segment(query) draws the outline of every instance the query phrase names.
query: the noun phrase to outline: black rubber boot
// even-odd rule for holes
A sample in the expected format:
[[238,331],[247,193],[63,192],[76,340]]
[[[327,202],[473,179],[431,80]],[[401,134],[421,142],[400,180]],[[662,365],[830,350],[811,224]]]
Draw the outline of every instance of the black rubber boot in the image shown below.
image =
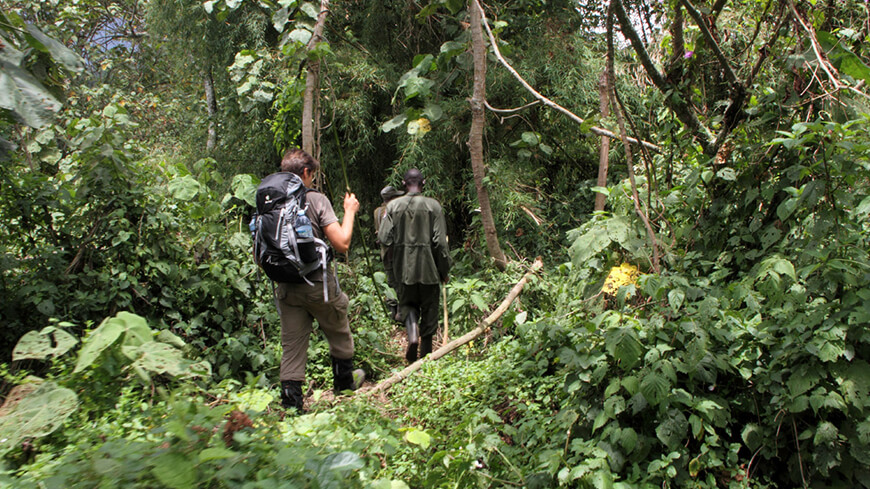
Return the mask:
[[284,408],[287,409],[295,408],[300,414],[303,413],[303,402],[302,381],[287,380],[285,381],[281,381],[281,403]]
[[405,321],[407,336],[407,348],[405,357],[409,364],[416,361],[418,357],[418,346],[420,341],[418,319],[416,311],[412,310],[408,314]]
[[389,316],[392,321],[399,322],[399,309],[398,302],[392,299],[387,299],[386,302],[389,312]]
[[434,335],[421,336],[420,351],[420,357],[422,358],[431,353],[433,349],[433,339]]
[[331,358],[332,361],[334,393],[339,394],[344,391],[355,391],[362,385],[365,379],[365,372],[361,369],[353,369],[353,359],[339,359],[333,356]]

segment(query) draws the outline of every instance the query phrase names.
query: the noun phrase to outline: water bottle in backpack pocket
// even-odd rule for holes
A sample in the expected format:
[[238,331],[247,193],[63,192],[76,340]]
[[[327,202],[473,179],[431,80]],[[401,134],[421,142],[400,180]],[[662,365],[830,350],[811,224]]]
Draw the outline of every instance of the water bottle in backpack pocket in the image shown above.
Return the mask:
[[299,258],[304,263],[311,263],[317,260],[318,256],[314,240],[313,228],[311,222],[306,213],[308,206],[306,203],[305,207],[298,210],[294,226],[296,233],[297,244],[299,252]]

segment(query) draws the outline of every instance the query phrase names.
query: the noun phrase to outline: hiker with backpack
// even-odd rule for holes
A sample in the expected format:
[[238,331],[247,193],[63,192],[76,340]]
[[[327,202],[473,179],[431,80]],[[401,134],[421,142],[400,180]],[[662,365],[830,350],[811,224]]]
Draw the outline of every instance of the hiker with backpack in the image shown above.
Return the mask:
[[387,267],[392,271],[397,288],[400,320],[405,323],[408,336],[408,345],[405,359],[411,364],[418,359],[418,346],[420,358],[432,352],[433,339],[438,327],[440,284],[449,282],[450,261],[446,232],[446,223],[440,203],[435,199],[421,195],[424,184],[423,174],[417,169],[410,169],[404,175],[403,183],[408,193],[389,202],[378,232],[379,242],[388,249]]
[[339,223],[328,197],[310,188],[321,163],[301,149],[290,149],[284,154],[280,171],[264,178],[257,189],[257,214],[251,226],[255,239],[254,251],[257,262],[275,283],[275,301],[281,321],[281,340],[283,351],[280,367],[281,406],[303,412],[303,390],[309,342],[315,318],[329,345],[333,374],[333,389],[335,393],[358,389],[365,378],[364,371],[353,368],[354,344],[348,321],[348,297],[340,288],[332,261],[332,249],[342,254],[349,249],[356,214],[361,204],[352,192],[345,195],[343,220]]

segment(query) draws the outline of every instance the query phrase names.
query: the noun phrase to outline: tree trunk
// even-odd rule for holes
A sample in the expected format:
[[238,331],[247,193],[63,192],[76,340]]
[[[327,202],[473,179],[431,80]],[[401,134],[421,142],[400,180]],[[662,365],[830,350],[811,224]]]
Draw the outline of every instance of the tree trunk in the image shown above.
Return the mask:
[[[320,60],[309,60],[308,65],[305,90],[303,99],[302,120],[302,149],[318,160],[320,155],[319,116]],[[329,0],[321,0],[321,6],[311,39],[309,41],[307,48],[310,52],[323,39],[322,35],[326,17],[329,9]]]
[[481,23],[482,17],[481,8],[477,0],[469,0],[468,5],[470,16],[474,70],[473,94],[471,100],[472,122],[468,142],[474,179],[481,211],[481,219],[483,224],[488,252],[495,262],[496,267],[503,271],[506,267],[506,258],[500,246],[493,218],[488,192],[484,183],[485,169],[483,154],[483,136],[485,124],[485,113],[486,49],[483,36]]
[[[610,138],[602,135],[601,140],[597,186],[606,188],[609,160]],[[609,116],[609,104],[607,74],[605,69],[600,77],[599,83],[600,112],[602,120]],[[600,192],[596,194],[594,208],[595,211],[601,211],[605,208],[606,195]]]
[[207,153],[211,153],[214,149],[216,142],[216,128],[217,106],[212,73],[211,66],[208,66],[203,73],[203,83],[205,91],[207,105],[208,125],[208,133],[206,145],[206,149]]
[[608,95],[614,103],[614,111],[626,157],[627,171],[632,190],[632,198],[636,212],[645,226],[652,250],[652,268],[657,275],[660,271],[659,247],[657,238],[647,215],[642,208],[633,168],[632,148],[627,140],[627,135],[621,106],[617,103],[618,99],[615,90],[615,77],[614,62],[615,54],[613,30],[614,6],[619,0],[614,0],[609,6],[606,24],[607,30],[607,49],[605,77]]

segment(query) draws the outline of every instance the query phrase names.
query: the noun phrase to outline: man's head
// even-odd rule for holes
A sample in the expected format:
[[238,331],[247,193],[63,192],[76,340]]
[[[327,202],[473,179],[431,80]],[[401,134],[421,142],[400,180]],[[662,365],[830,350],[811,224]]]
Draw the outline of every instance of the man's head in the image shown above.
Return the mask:
[[418,190],[422,190],[425,181],[421,172],[417,168],[413,168],[406,171],[403,178],[403,183],[405,186],[406,190],[410,191],[412,188]]
[[397,189],[392,186],[386,186],[381,190],[380,194],[382,198],[384,203],[391,201],[391,200],[404,194],[404,192]]
[[306,186],[310,186],[310,182],[320,167],[320,163],[306,152],[298,148],[293,148],[286,151],[281,162],[281,171],[294,173],[299,176],[306,182]]

